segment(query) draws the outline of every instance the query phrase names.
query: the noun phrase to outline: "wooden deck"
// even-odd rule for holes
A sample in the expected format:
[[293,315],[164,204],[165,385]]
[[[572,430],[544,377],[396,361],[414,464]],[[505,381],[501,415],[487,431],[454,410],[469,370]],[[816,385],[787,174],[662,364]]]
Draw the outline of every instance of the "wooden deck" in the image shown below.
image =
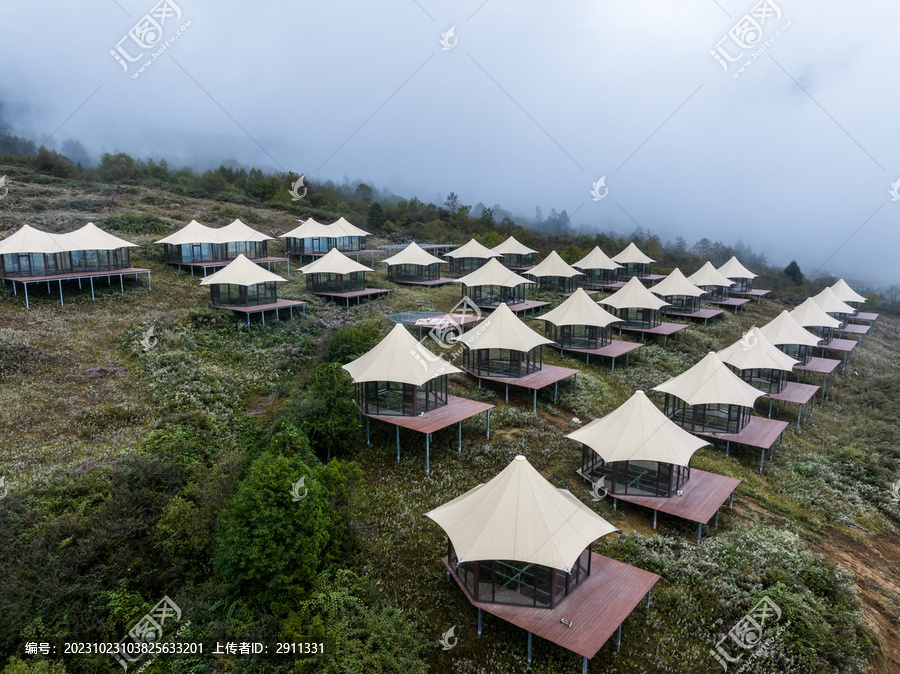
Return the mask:
[[[811,411],[815,404],[814,399],[820,387],[816,385],[787,381],[781,392],[767,394],[763,397],[769,399],[769,419],[772,415],[772,401],[777,402],[776,413],[782,404],[791,403],[799,405],[797,419],[797,426],[800,427],[801,417],[806,418]],[[812,405],[808,404],[812,401]]]
[[661,312],[667,316],[675,318],[686,318],[696,320],[703,320],[704,324],[706,324],[710,318],[714,318],[724,314],[724,310],[714,309],[699,309],[691,313],[672,311],[667,311],[664,307]]
[[[593,658],[630,614],[644,599],[660,578],[660,576],[592,552],[590,562],[591,572],[587,579],[553,609],[525,607],[473,601],[445,556],[444,565],[472,605],[531,633],[588,659]],[[561,622],[562,618],[569,621],[571,627]]]
[[645,334],[664,337],[664,345],[667,341],[668,336],[675,334],[689,327],[685,324],[663,322],[652,328],[644,328],[621,326],[613,324],[619,330],[620,334],[625,331],[630,332],[639,333],[642,339]]
[[819,348],[835,351],[847,354],[851,353],[858,344],[857,340],[853,340],[834,338],[831,341]]
[[702,299],[702,301],[713,305],[733,308],[736,315],[738,309],[743,310],[750,301],[750,299],[733,297],[729,297],[728,299],[722,300],[718,300]]
[[399,285],[406,285],[426,287],[434,287],[446,285],[453,283],[459,283],[458,279],[443,277],[424,281],[410,281],[406,280],[400,281],[399,280],[391,281]]
[[759,289],[752,289],[748,291],[730,291],[730,295],[751,299],[756,298],[758,303],[759,303],[771,293],[771,290]]
[[726,456],[728,456],[731,443],[747,446],[762,450],[760,466],[760,474],[763,470],[765,454],[767,448],[774,453],[774,443],[781,438],[783,443],[783,433],[790,423],[782,421],[755,416],[751,416],[746,426],[738,433],[714,433],[694,432],[695,435],[726,441]]
[[[534,313],[535,310],[540,309],[544,307],[549,306],[549,302],[536,301],[530,300],[526,300],[515,304],[507,305],[512,312],[516,314],[523,313],[530,311]],[[482,309],[492,311],[496,309],[497,305],[475,305]]]
[[250,314],[260,313],[262,317],[262,324],[265,325],[265,311],[274,310],[276,313],[276,320],[279,320],[279,311],[285,308],[289,309],[291,318],[293,318],[292,311],[294,307],[302,307],[304,315],[307,302],[283,299],[279,299],[274,303],[260,305],[244,306],[210,305],[212,308],[217,309],[229,310],[246,315],[248,326],[250,325]]
[[562,352],[586,354],[586,363],[589,363],[590,356],[605,357],[611,358],[613,372],[615,368],[615,358],[626,355],[626,362],[631,351],[640,350],[644,344],[641,343],[629,342],[618,340],[611,340],[610,344],[599,349],[562,348],[557,344],[550,345]]
[[362,290],[339,293],[321,292],[310,291],[312,294],[329,298],[334,300],[339,299],[345,300],[347,308],[350,304],[350,300],[355,298],[358,306],[361,300],[388,294],[392,291],[386,289],[366,288]]
[[868,322],[873,323],[878,320],[879,314],[875,313],[865,312],[860,312],[851,318],[851,320],[855,320]]
[[838,332],[858,336],[858,344],[862,345],[864,342],[866,337],[870,331],[870,326],[866,325],[849,323],[845,323],[844,327],[836,331]]
[[93,279],[107,277],[110,286],[112,277],[118,276],[120,281],[120,291],[124,295],[124,275],[134,275],[136,281],[139,274],[147,274],[148,288],[152,290],[150,278],[151,269],[129,267],[120,269],[88,272],[76,272],[52,275],[22,277],[16,276],[6,276],[0,277],[4,283],[8,280],[12,282],[14,295],[18,294],[16,284],[20,283],[23,287],[26,304],[26,308],[31,308],[28,293],[28,283],[46,283],[48,292],[50,292],[50,283],[54,282],[58,284],[61,307],[64,304],[62,281],[77,280],[79,289],[81,289],[83,279],[87,279],[90,285],[92,301],[95,297]]
[[542,389],[552,384],[555,384],[554,397],[554,402],[556,402],[558,391],[558,382],[574,375],[576,386],[579,370],[557,366],[548,365],[544,364],[541,370],[518,378],[490,377],[479,375],[463,367],[464,371],[477,379],[480,388],[483,380],[505,385],[505,401],[508,402],[509,385],[525,388],[533,391],[533,408],[536,412],[536,399],[538,390]]
[[[719,509],[734,492],[742,480],[691,468],[690,478],[682,489],[682,496],[657,497],[634,495],[608,494],[608,498],[612,498],[614,502],[621,501],[649,508],[655,512],[659,511],[682,519],[701,524],[708,523],[711,518],[717,514]],[[656,527],[656,520],[654,516],[654,530]],[[579,469],[578,474],[584,477]]]
[[828,396],[836,378],[836,369],[841,364],[842,360],[814,357],[812,357],[806,365],[796,365],[793,370],[797,371],[798,381],[802,378],[804,383],[809,381],[810,374],[823,374],[823,383],[821,389],[821,402],[823,405]]
[[[209,260],[211,261],[187,262],[168,262],[167,264],[174,266],[190,268],[192,276],[195,268],[203,270],[204,278],[207,274],[207,269],[216,269],[225,267],[235,260]],[[289,263],[289,258],[285,257],[274,257],[268,256],[259,258],[247,258],[251,261],[260,265],[272,269],[268,266],[280,262]],[[286,272],[288,276],[290,275],[289,264],[286,264]]]
[[396,426],[397,462],[400,462],[400,437],[399,428],[404,428],[425,434],[426,446],[426,474],[430,474],[430,447],[431,435],[435,432],[456,424],[458,425],[458,447],[460,454],[462,450],[462,421],[477,415],[483,412],[487,412],[486,423],[486,431],[488,440],[490,433],[490,411],[494,405],[455,396],[448,395],[448,404],[419,416],[409,416],[382,414],[367,414],[360,409],[360,414],[366,418],[366,443],[370,445],[370,418]]

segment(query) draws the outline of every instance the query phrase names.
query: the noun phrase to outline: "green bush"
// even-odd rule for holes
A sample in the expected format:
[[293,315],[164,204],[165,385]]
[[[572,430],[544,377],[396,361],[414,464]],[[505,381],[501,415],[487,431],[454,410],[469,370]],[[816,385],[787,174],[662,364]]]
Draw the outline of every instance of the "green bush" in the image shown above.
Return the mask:
[[382,331],[377,321],[367,320],[356,324],[343,327],[338,330],[328,345],[326,360],[336,363],[347,363],[362,355],[376,345],[382,337]]
[[147,213],[140,213],[130,210],[125,210],[121,214],[110,216],[104,219],[103,224],[106,228],[112,229],[131,234],[161,235],[175,230],[175,228],[158,217]]

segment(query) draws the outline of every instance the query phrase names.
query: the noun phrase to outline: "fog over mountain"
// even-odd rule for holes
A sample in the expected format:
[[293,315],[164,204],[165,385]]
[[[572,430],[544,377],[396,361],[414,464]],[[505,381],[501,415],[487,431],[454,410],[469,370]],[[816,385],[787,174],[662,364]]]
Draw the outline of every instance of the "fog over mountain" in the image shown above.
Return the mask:
[[496,204],[521,215],[565,209],[576,229],[629,232],[641,225],[666,239],[742,241],[780,265],[795,258],[808,275],[820,269],[882,285],[897,280],[891,264],[899,249],[900,193],[894,201],[889,191],[900,178],[900,135],[897,124],[900,5],[883,0],[845,3],[804,0],[690,0],[680,3],[643,0],[621,3],[574,0],[557,6],[535,2],[400,0],[388,3],[236,2],[109,0],[87,3],[4,0],[0,25],[0,118],[8,129],[59,149],[67,138],[78,139],[92,155],[118,151],[206,169],[228,160],[275,170],[292,170],[318,180],[362,179],[398,194],[435,202],[454,190],[466,204]]

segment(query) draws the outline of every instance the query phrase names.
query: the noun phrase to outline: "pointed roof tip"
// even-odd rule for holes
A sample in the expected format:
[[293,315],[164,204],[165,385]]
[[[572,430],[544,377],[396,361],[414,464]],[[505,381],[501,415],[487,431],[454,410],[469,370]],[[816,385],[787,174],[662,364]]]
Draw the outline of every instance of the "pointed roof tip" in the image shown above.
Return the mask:
[[448,257],[452,259],[459,258],[464,258],[487,259],[499,257],[499,253],[494,252],[473,238],[462,246],[443,254],[444,257]]
[[388,266],[404,264],[409,264],[421,266],[427,266],[433,264],[447,264],[447,261],[436,257],[424,249],[413,241],[397,253],[381,261]]
[[758,275],[754,273],[741,264],[739,260],[733,255],[728,261],[718,268],[718,271],[724,276],[731,279],[749,279],[756,278]]
[[785,309],[780,314],[760,329],[761,334],[776,346],[783,345],[799,345],[814,346],[818,345],[820,338],[807,330]]
[[696,364],[681,374],[673,377],[652,389],[652,390],[673,395],[690,405],[703,404],[731,404],[752,407],[758,397],[762,396],[763,392],[745,382],[731,371],[715,353],[710,352]]
[[523,273],[537,278],[546,277],[564,277],[569,278],[583,274],[564,261],[554,249],[543,261]]
[[226,266],[218,271],[203,278],[200,282],[201,286],[210,285],[227,284],[245,286],[250,286],[268,282],[287,282],[284,278],[267,270],[246,257],[241,253]]
[[827,287],[811,298],[824,310],[829,313],[848,314],[854,313],[855,309],[846,303],[837,296],[831,287]]
[[573,267],[584,270],[610,270],[621,269],[623,266],[610,259],[602,250],[599,246],[595,246],[587,255],[577,262],[573,263]]
[[840,327],[841,322],[831,316],[818,305],[813,298],[808,298],[803,302],[788,313],[803,327],[827,327],[835,328]]
[[631,241],[625,249],[618,254],[612,257],[612,261],[623,264],[648,264],[656,261],[646,255],[636,246],[635,242]]
[[867,301],[867,298],[854,290],[849,286],[843,278],[841,278],[836,283],[831,286],[832,290],[839,299],[845,302],[852,302],[863,303]]
[[501,255],[520,255],[537,253],[538,251],[532,249],[517,241],[513,236],[509,236],[505,241],[490,249],[493,252],[495,252]]
[[478,269],[458,279],[458,282],[467,287],[486,285],[491,285],[511,288],[523,284],[534,284],[535,282],[518,274],[504,266],[495,256]]
[[700,287],[709,286],[729,287],[733,285],[733,281],[726,277],[715,268],[709,260],[702,267],[686,278],[687,280],[695,285]]
[[355,272],[372,272],[373,270],[353,260],[348,256],[342,253],[337,248],[333,248],[324,255],[310,263],[299,268],[301,272],[305,274],[316,273],[330,273],[344,275]]
[[646,288],[636,276],[630,279],[624,286],[608,297],[599,302],[617,309],[634,308],[657,310],[671,304],[659,298]]
[[544,337],[527,326],[505,303],[501,303],[480,325],[477,331],[470,331],[461,335],[459,339],[465,347],[471,350],[490,349],[508,349],[518,351],[527,352],[539,346],[553,343],[553,341]]
[[614,322],[618,322],[622,320],[604,309],[590,297],[583,288],[578,288],[574,293],[557,307],[546,313],[537,317],[538,320],[547,321],[557,326],[567,325],[583,325],[603,328]]
[[661,297],[681,296],[698,297],[707,293],[703,289],[698,287],[689,281],[684,275],[679,268],[675,268],[668,276],[650,288],[649,291],[654,294]]
[[516,455],[514,459],[516,461],[527,461],[526,457],[522,455]]

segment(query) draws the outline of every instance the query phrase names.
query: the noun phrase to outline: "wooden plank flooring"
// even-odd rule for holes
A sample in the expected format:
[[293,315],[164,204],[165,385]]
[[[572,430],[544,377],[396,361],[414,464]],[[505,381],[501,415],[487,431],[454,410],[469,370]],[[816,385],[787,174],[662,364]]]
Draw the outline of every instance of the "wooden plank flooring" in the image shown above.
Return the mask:
[[612,326],[619,329],[620,333],[624,331],[661,336],[669,336],[687,328],[687,324],[682,324],[663,322],[652,328],[627,327],[625,326],[620,327],[616,323]]
[[213,308],[218,309],[224,309],[246,314],[251,314],[264,311],[303,306],[307,302],[282,299],[278,299],[277,302],[263,305],[239,306],[215,305],[209,305]]
[[712,309],[699,309],[691,313],[687,313],[674,311],[667,311],[664,307],[661,312],[667,316],[675,318],[686,318],[706,321],[724,314],[724,310]]
[[150,273],[150,269],[130,267],[126,268],[102,271],[89,271],[68,273],[52,275],[34,276],[23,277],[19,276],[8,276],[0,277],[4,281],[8,280],[13,282],[26,283],[66,280],[72,280],[113,276]]
[[631,351],[642,348],[643,343],[629,342],[618,340],[611,340],[610,344],[601,348],[597,349],[563,348],[556,344],[550,345],[561,351],[568,352],[586,354],[592,356],[603,356],[612,358],[616,358],[631,352]]
[[794,403],[804,405],[810,401],[816,394],[821,387],[814,385],[788,381],[783,390],[777,393],[766,394],[764,397],[771,400]]
[[532,390],[538,390],[574,375],[578,374],[580,370],[544,364],[541,370],[518,378],[491,377],[477,374],[469,370],[464,368],[467,373],[476,378],[501,384],[507,384],[526,388]]
[[400,285],[408,285],[426,287],[433,287],[445,285],[453,283],[459,283],[458,279],[443,277],[424,281],[391,281]]
[[804,365],[797,365],[793,368],[796,370],[805,371],[822,374],[830,374],[841,364],[841,360],[816,357],[811,357],[808,363]]
[[449,395],[447,405],[428,412],[421,416],[408,416],[381,414],[367,414],[363,412],[364,416],[393,425],[423,433],[430,434],[481,413],[494,408],[494,405]]
[[[642,602],[661,576],[592,552],[591,557],[591,573],[585,581],[553,609],[514,606],[474,601],[469,594],[445,557],[443,563],[472,605],[583,657],[593,658],[600,649],[638,605]],[[571,627],[566,626],[561,619],[571,622]]]
[[692,432],[697,435],[749,446],[760,449],[770,449],[788,426],[788,422],[755,416],[751,416],[747,425],[738,433],[720,433]]

